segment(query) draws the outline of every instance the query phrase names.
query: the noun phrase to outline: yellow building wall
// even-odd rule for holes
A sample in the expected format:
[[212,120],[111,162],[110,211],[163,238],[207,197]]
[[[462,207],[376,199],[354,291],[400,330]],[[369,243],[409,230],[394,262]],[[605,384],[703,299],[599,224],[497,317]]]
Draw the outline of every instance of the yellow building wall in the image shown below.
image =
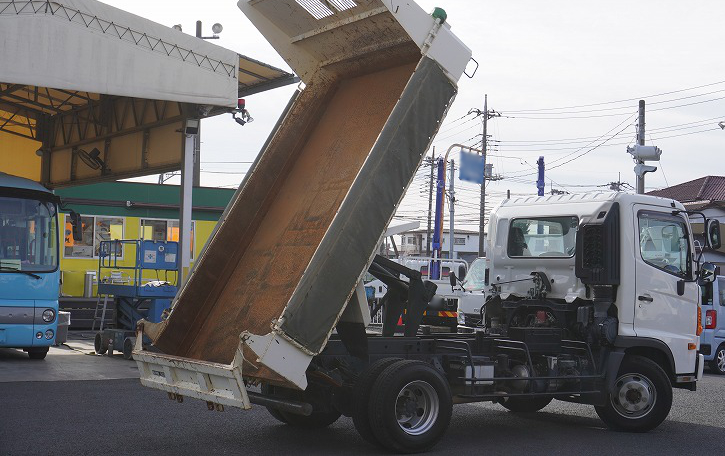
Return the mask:
[[[60,266],[63,281],[61,291],[64,296],[83,296],[84,290],[84,280],[86,272],[90,271],[97,272],[99,264],[98,258],[65,258],[64,249],[62,244]],[[217,222],[210,221],[194,220],[193,254],[192,265],[212,232]],[[124,228],[123,239],[141,239],[141,217],[113,217],[124,219]],[[154,270],[145,270],[142,276],[143,279],[154,280],[167,280],[173,284],[177,279],[176,274],[170,273],[166,276],[163,271],[159,271],[158,278]],[[135,248],[130,245],[124,246],[123,258],[116,263],[120,266],[132,267],[135,262]],[[112,269],[103,268],[101,278],[109,276]],[[133,270],[120,270],[124,275],[133,278]],[[96,296],[98,286],[94,284],[92,296]],[[65,216],[69,223],[70,219],[67,214]]]
[[41,157],[35,153],[42,146],[41,142],[36,141],[5,133],[0,133],[0,172],[22,177],[36,181],[40,181],[41,177]]

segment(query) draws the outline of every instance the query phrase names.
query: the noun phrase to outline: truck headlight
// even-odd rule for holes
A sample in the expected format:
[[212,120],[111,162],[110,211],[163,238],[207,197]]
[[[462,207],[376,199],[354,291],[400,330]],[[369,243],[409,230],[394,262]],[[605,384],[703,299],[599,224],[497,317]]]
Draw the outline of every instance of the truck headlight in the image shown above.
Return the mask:
[[51,323],[55,318],[55,311],[52,309],[46,309],[42,314],[42,319],[47,323]]
[[54,335],[54,332],[50,329],[45,332],[45,338],[48,340],[52,339]]

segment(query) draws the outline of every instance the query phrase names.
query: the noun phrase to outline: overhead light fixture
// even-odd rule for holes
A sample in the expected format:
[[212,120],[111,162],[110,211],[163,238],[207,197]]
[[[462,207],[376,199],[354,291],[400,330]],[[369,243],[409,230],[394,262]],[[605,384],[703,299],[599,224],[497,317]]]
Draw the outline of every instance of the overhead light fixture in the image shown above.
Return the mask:
[[194,135],[198,134],[199,130],[199,126],[200,122],[199,119],[187,119],[185,124],[184,133],[187,135]]
[[213,23],[212,30],[215,35],[216,35],[220,34],[223,30],[223,26],[219,23],[215,23],[214,25]]
[[181,24],[177,24],[172,27],[175,30],[182,32],[182,26]]

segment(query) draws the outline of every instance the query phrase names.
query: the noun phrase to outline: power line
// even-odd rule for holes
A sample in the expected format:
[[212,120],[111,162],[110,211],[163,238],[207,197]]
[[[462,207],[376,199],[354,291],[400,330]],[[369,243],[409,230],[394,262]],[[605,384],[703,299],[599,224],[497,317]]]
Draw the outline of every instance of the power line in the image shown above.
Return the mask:
[[664,92],[656,94],[612,101],[580,105],[552,108],[548,108],[524,110],[513,110],[507,112],[514,113],[519,113],[547,111],[550,111],[566,109],[573,109],[586,107],[599,106],[610,104],[629,102],[647,98],[653,98],[661,96],[684,92],[697,89],[708,87],[725,83],[725,80],[706,84],[672,91]]

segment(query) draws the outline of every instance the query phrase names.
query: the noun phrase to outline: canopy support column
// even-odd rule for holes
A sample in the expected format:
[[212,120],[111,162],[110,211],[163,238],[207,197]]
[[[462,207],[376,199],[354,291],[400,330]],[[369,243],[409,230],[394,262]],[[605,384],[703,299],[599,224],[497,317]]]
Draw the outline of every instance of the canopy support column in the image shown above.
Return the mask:
[[179,278],[178,283],[179,287],[185,282],[190,268],[191,248],[192,203],[194,164],[194,154],[197,134],[186,134],[184,142],[181,176],[180,199],[179,234]]

